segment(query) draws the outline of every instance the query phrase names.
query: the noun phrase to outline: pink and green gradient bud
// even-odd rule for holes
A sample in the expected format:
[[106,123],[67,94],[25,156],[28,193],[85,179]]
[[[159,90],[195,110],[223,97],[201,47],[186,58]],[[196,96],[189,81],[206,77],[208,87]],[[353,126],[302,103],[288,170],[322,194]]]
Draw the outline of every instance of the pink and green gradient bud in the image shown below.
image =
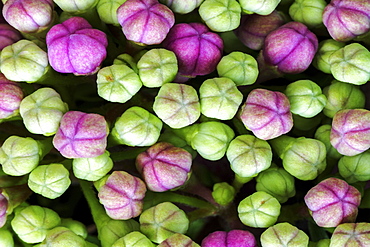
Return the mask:
[[4,119],[9,118],[18,114],[19,110],[20,104],[23,98],[23,92],[21,88],[16,82],[8,80],[1,72],[0,75],[0,119]]
[[5,47],[14,43],[21,39],[22,37],[19,31],[13,27],[5,23],[0,23],[0,51]]
[[204,247],[212,247],[216,246],[221,247],[258,247],[257,242],[253,234],[250,232],[246,230],[232,230],[228,232],[224,231],[216,231],[209,234],[202,240],[201,246]]
[[182,246],[191,247],[201,247],[189,237],[183,234],[179,233],[175,233],[159,244],[158,247],[178,247]]
[[365,247],[370,245],[370,223],[366,222],[359,222],[357,223],[344,223],[337,226],[334,231],[330,239],[330,246],[352,246]]
[[304,247],[309,246],[309,238],[305,232],[287,222],[281,222],[270,227],[264,231],[261,235],[260,239],[262,247],[287,247],[285,246]]
[[1,188],[0,191],[0,228],[2,228],[5,224],[7,220],[8,203],[8,199],[7,196]]

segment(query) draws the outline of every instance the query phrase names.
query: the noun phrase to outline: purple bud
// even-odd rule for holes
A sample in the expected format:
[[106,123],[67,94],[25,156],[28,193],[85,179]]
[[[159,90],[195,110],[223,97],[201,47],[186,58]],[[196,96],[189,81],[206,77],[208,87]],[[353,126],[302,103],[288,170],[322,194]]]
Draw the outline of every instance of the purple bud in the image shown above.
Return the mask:
[[272,139],[289,132],[293,126],[293,122],[292,115],[290,111],[290,104],[288,98],[283,93],[264,89],[255,89],[250,92],[244,105],[240,117],[246,128],[251,130],[255,136],[263,140],[267,140]]
[[148,188],[153,191],[157,192],[161,192],[176,188],[184,184],[188,178],[192,163],[192,158],[191,154],[182,148],[176,147],[169,143],[161,142],[152,146],[144,152],[138,155],[136,159],[136,166],[138,170],[143,176]]
[[4,4],[2,12],[5,19],[9,24],[18,30],[22,32],[29,33],[36,33],[44,30],[50,26],[53,20],[53,10],[54,6],[52,0],[8,0]]
[[294,74],[303,72],[308,68],[312,61],[318,48],[318,41],[316,35],[309,30],[304,24],[297,22],[290,22],[269,33],[265,39],[263,51],[263,56],[266,63],[276,66],[279,71],[283,73],[289,73]]
[[164,48],[173,51],[177,57],[179,66],[178,77],[175,81],[186,81],[186,79],[195,77],[199,75],[205,75],[214,71],[222,56],[223,48],[223,42],[219,35],[209,31],[208,27],[200,23],[181,23],[175,25],[170,31],[163,43]]
[[316,224],[321,227],[335,227],[342,223],[354,222],[358,213],[358,209],[361,199],[361,194],[355,187],[351,186],[343,180],[332,177],[322,181],[308,191],[304,198],[306,204]]
[[0,51],[5,47],[14,43],[20,40],[22,37],[18,30],[9,25],[4,23],[5,24],[0,24]]
[[252,233],[248,231],[244,230],[232,230],[228,232],[222,231],[216,231],[211,233],[202,240],[202,242],[201,246],[204,247],[212,247],[216,246],[221,247],[256,247],[258,246],[256,242],[256,240]]
[[338,111],[334,116],[332,123],[332,127],[330,135],[330,141],[333,147],[336,148],[339,153],[348,156],[353,156],[361,153],[365,151],[370,148],[370,111],[365,109],[346,109]]
[[104,118],[104,117],[98,114],[75,111],[69,111],[63,115],[59,128],[53,139],[53,145],[65,158],[92,158],[103,154],[105,151],[107,143],[107,136],[109,131],[107,123]]
[[175,24],[175,18],[173,12],[165,5],[159,3],[158,0],[127,0],[118,8],[117,13],[118,21],[122,27],[122,30],[127,39],[139,43],[147,45],[159,44],[165,39],[170,29]]
[[105,33],[97,29],[93,29],[87,21],[81,17],[73,17],[60,24],[53,26],[46,35],[46,42],[48,50],[48,56],[50,64],[54,70],[63,73],[72,73],[76,75],[86,75],[93,74],[98,71],[101,63],[105,58],[107,53],[106,49],[108,42]]
[[98,196],[105,209],[107,214],[113,219],[122,220],[126,220],[140,215],[142,211],[143,207],[143,199],[146,192],[146,188],[144,182],[140,179],[124,171],[114,171],[108,178],[103,186],[99,190]]
[[335,40],[344,42],[352,39],[360,35],[367,33],[370,29],[370,2],[367,0],[332,0],[325,8],[323,14],[323,22],[332,38]]
[[23,98],[23,94],[22,90],[18,84],[16,82],[8,80],[1,72],[0,74],[0,119],[3,119],[11,117],[17,114],[19,111],[20,104]]
[[5,225],[7,218],[8,202],[8,198],[4,194],[2,189],[0,189],[0,228],[1,228]]

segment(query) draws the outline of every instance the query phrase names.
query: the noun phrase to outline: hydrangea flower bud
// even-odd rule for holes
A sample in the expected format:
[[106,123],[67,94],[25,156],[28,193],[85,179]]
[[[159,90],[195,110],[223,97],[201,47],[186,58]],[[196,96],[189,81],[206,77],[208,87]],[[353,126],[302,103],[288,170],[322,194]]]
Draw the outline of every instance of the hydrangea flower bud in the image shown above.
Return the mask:
[[242,223],[248,226],[258,228],[265,228],[271,226],[276,222],[278,217],[280,213],[281,206],[278,200],[269,194],[263,191],[258,191],[242,200],[239,204],[237,209],[239,217]]
[[308,191],[304,198],[306,204],[316,224],[321,227],[337,227],[340,223],[355,222],[358,213],[358,209],[361,199],[361,194],[355,187],[351,186],[343,180],[332,177],[322,181]]
[[168,6],[173,12],[181,14],[186,14],[191,12],[201,5],[200,4],[205,0],[158,0],[162,3]]
[[318,69],[325,73],[330,74],[331,74],[330,65],[329,60],[331,55],[336,51],[345,46],[345,43],[333,40],[334,39],[328,39],[320,42],[319,45],[318,50],[315,56],[312,64]]
[[157,192],[167,191],[168,190],[173,189],[182,185],[187,181],[192,163],[192,158],[191,154],[182,148],[176,147],[169,143],[160,142],[152,146],[144,152],[138,155],[136,159],[136,165],[137,169],[143,176],[147,186],[151,190]]
[[369,25],[370,17],[370,2],[366,0],[332,0],[325,8],[323,14],[323,22],[327,29],[329,33],[335,40],[343,42],[348,41],[360,35],[367,33],[370,29],[370,23]]
[[71,17],[60,24],[54,25],[48,32],[46,36],[46,43],[47,45],[49,62],[53,69],[61,73],[72,73],[76,75],[85,75],[94,74],[99,68],[107,53],[106,48],[108,44],[107,38],[105,33],[97,29],[93,29],[89,23],[83,17]]
[[349,183],[354,183],[360,181],[366,181],[370,180],[370,168],[368,165],[368,161],[370,158],[370,150],[368,150],[360,154],[353,156],[342,156],[340,160],[338,162],[338,167],[340,175]]
[[19,109],[21,101],[23,98],[23,92],[21,88],[16,82],[8,80],[4,75],[5,74],[0,73],[0,120],[9,118],[15,116],[19,113]]
[[96,6],[96,9],[98,13],[99,17],[103,22],[107,24],[111,24],[117,26],[119,26],[119,24],[117,16],[117,9],[127,0],[99,0]]
[[98,196],[100,201],[103,205],[109,217],[113,219],[120,220],[125,220],[133,218],[138,216],[142,212],[143,206],[143,199],[145,195],[146,191],[146,187],[144,183],[140,178],[133,176],[128,173],[124,171],[114,171],[108,178],[103,186],[99,188]]
[[249,94],[244,105],[243,105],[240,117],[246,128],[252,131],[255,136],[263,140],[267,140],[272,139],[289,132],[293,126],[293,121],[288,98],[283,93],[275,91],[271,91],[266,89],[254,89]]
[[97,74],[97,88],[99,96],[108,101],[113,102],[125,103],[129,100],[140,90],[142,86],[142,82],[137,74],[129,67],[125,65],[121,64],[113,64],[113,65],[105,67],[99,70]]
[[340,81],[349,83],[357,85],[362,85],[370,80],[370,68],[368,65],[370,62],[370,52],[365,47],[358,43],[352,43],[343,47],[332,53],[332,54],[329,58],[330,70],[334,78]]
[[259,71],[258,70],[258,65],[256,59],[250,55],[242,52],[235,51],[225,56],[223,56],[217,66],[217,71],[220,77],[225,77],[231,79],[237,86],[250,85],[254,83],[257,79]]
[[65,158],[92,158],[103,154],[107,145],[107,136],[109,131],[107,123],[103,116],[98,114],[75,111],[69,111],[63,115],[59,128],[53,139],[53,145]]
[[61,226],[65,227],[72,231],[76,234],[80,236],[85,239],[87,236],[88,235],[87,228],[82,222],[75,220],[74,220],[71,218],[62,218],[61,221]]
[[317,128],[317,129],[314,135],[314,138],[324,143],[326,147],[327,158],[332,158],[336,160],[340,159],[343,156],[331,145],[330,141],[331,125],[327,124],[326,124]]
[[5,47],[14,43],[20,40],[22,37],[19,31],[11,26],[5,23],[0,23],[0,51]]
[[7,0],[4,4],[2,11],[4,17],[7,22],[12,26],[18,30],[25,33],[35,33],[40,32],[48,28],[52,24],[53,18],[53,14],[54,6],[53,1],[49,0]]
[[272,31],[276,29],[280,26],[284,24],[284,19],[282,14],[277,11],[273,11],[271,14],[267,15],[252,14],[248,15],[243,15],[241,19],[241,23],[239,27],[235,31],[238,38],[244,45],[251,49],[256,50],[261,50],[264,44],[265,37]]
[[206,116],[210,118],[214,118],[224,120],[229,120],[233,118],[237,112],[240,105],[243,99],[243,95],[238,89],[234,82],[228,78],[223,77],[210,79],[205,80],[201,85],[199,89],[200,101],[201,113]]
[[190,247],[201,247],[196,243],[192,240],[192,239],[185,235],[180,233],[175,233],[159,244],[158,247],[179,247],[183,246]]
[[127,0],[118,8],[117,13],[118,22],[120,23],[123,32],[127,39],[137,43],[147,45],[160,44],[164,39],[175,22],[175,18],[173,12],[165,5],[161,4],[156,0]]
[[261,235],[260,239],[262,247],[283,247],[287,246],[304,247],[309,246],[309,238],[305,232],[301,230],[287,222],[282,222],[270,227],[264,231]]
[[365,96],[364,92],[360,88],[360,87],[355,85],[342,82],[334,80],[331,84],[323,89],[323,92],[327,99],[327,103],[323,109],[323,113],[328,117],[333,118],[334,116],[339,110],[346,109],[365,108]]
[[124,220],[114,220],[112,219],[108,221],[105,221],[99,229],[98,228],[101,244],[102,242],[102,247],[112,247],[113,244],[119,239],[123,237],[129,233],[135,231],[139,231],[139,224],[136,220],[132,219]]
[[148,237],[152,241],[155,243],[160,243],[176,233],[186,234],[189,226],[189,220],[186,215],[185,212],[172,203],[170,202],[163,202],[146,210],[141,214],[139,218],[140,226],[140,231]]
[[369,232],[370,228],[370,224],[366,222],[360,222],[358,223],[344,223],[337,226],[332,234],[331,238],[330,239],[330,247],[341,246],[357,246],[362,247],[369,246],[370,244],[370,236]]
[[46,238],[47,232],[60,224],[61,220],[58,214],[54,211],[48,208],[43,207],[35,205],[30,205],[32,206],[27,206],[16,213],[11,223],[12,228],[19,238],[23,241],[27,243],[40,243]]
[[214,71],[222,56],[223,48],[223,42],[221,38],[218,34],[209,31],[208,27],[200,23],[180,23],[173,26],[162,44],[164,48],[173,51],[177,57],[179,67],[178,72],[177,81],[185,81],[190,78],[193,78],[199,75],[205,75]]
[[334,116],[332,123],[332,128],[330,136],[330,141],[333,146],[337,149],[339,153],[349,156],[353,156],[361,153],[365,151],[370,148],[370,130],[369,125],[370,111],[365,109],[345,109],[337,112]]
[[222,205],[226,205],[233,201],[235,196],[236,192],[234,187],[225,182],[221,182],[214,184],[212,194],[213,199],[219,204]]
[[289,198],[294,196],[296,193],[294,181],[294,177],[288,173],[285,169],[274,166],[258,174],[256,178],[256,191],[264,191],[275,197],[280,203],[286,202]]
[[231,141],[227,150],[226,155],[229,162],[230,162],[231,168],[235,173],[241,177],[254,177],[260,172],[270,167],[272,159],[272,151],[270,146],[267,141],[263,140],[257,138],[252,135],[240,135]]
[[2,228],[0,228],[0,245],[3,247],[14,247],[14,241],[13,237],[12,232],[6,229]]
[[299,22],[290,22],[285,24],[270,32],[265,39],[263,51],[263,57],[266,63],[277,67],[278,71],[285,73],[294,74],[303,72],[308,68],[312,61],[318,48],[318,41],[316,35],[309,30],[305,25]]
[[56,133],[63,115],[65,113],[68,111],[68,105],[62,101],[61,97],[55,90],[51,88],[45,87],[37,90],[23,99],[20,105],[20,114],[23,120],[23,122],[28,131],[34,134],[41,134],[46,136],[50,136]]
[[0,190],[0,230],[5,224],[7,219],[8,203],[9,205],[7,196],[1,188]]
[[18,81],[34,82],[38,80],[47,72],[48,68],[48,60],[47,53],[44,51],[32,41],[22,39],[6,47],[1,51],[0,60],[0,67],[1,71],[9,80]]
[[216,231],[209,234],[202,240],[201,246],[204,247],[212,247],[216,246],[223,247],[232,247],[236,246],[243,247],[256,247],[258,246],[255,238],[251,232],[244,230],[232,230],[228,232],[224,231]]
[[139,76],[142,81],[144,86],[149,87],[159,87],[166,83],[172,82],[175,78],[178,71],[178,67],[176,55],[171,51],[164,49],[151,49],[142,56],[137,63],[138,71]]
[[317,27],[323,23],[322,19],[323,11],[327,4],[324,0],[295,0],[291,5],[289,9],[289,14],[292,19],[297,22],[300,22],[311,28]]
[[196,91],[192,86],[178,83],[166,83],[160,88],[158,93],[154,101],[153,105],[153,109],[156,114],[161,120],[172,128],[178,129],[193,124],[200,116],[200,105],[198,95]]
[[28,181],[28,185],[32,191],[45,197],[50,199],[54,199],[60,196],[67,190],[71,183],[71,181],[69,178],[69,171],[61,164],[54,163],[47,165],[41,165],[37,167],[30,173]]
[[268,15],[272,13],[280,2],[280,0],[259,0],[255,1],[243,0],[239,0],[241,6],[244,13],[245,12],[247,14],[251,14],[255,13],[261,15]]
[[60,247],[70,246],[79,247],[83,247],[87,246],[84,239],[80,236],[79,236],[72,231],[65,227],[59,226],[48,231],[46,236],[44,240],[40,245],[40,247],[49,247],[47,246]]
[[106,175],[113,167],[113,162],[111,158],[109,156],[109,152],[105,151],[103,154],[96,157],[90,158],[77,158],[73,159],[72,163],[73,171],[74,174],[77,178],[82,179],[89,181],[96,181],[100,179]]
[[114,247],[155,247],[155,244],[148,239],[144,234],[138,231],[134,231],[132,232],[131,232],[114,242],[115,243],[111,246]]
[[63,11],[71,13],[83,13],[87,11],[91,10],[95,7],[99,0],[54,0],[55,4],[57,4]]
[[288,98],[290,103],[290,111],[293,113],[306,118],[311,118],[315,116],[321,112],[325,106],[327,101],[326,96],[322,92],[321,87],[314,82],[310,80],[300,80],[293,82],[288,85],[285,90],[285,94]]

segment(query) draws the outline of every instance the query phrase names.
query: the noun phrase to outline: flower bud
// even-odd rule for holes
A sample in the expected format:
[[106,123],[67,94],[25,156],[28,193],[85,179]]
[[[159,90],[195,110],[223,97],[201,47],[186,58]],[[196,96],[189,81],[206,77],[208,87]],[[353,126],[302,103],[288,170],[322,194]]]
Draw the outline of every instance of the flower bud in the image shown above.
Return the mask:
[[329,60],[331,55],[336,51],[345,46],[345,43],[333,40],[334,39],[328,39],[320,42],[319,45],[318,50],[315,56],[313,61],[313,65],[318,69],[325,73],[330,74],[331,74],[330,65]]
[[361,198],[361,194],[355,187],[351,186],[343,180],[332,177],[322,181],[308,191],[304,198],[306,204],[316,224],[321,227],[337,227],[340,223],[354,222],[356,219]]
[[272,151],[270,146],[267,141],[257,138],[252,135],[240,135],[231,141],[226,154],[228,161],[230,162],[231,168],[236,174],[242,177],[254,177],[260,172],[270,167],[272,159]]
[[96,5],[99,0],[54,0],[54,1],[63,11],[71,13],[83,13],[93,9]]
[[54,228],[49,231],[48,232],[44,240],[40,245],[40,247],[50,247],[48,246],[59,247],[71,246],[78,247],[85,247],[86,245],[85,241],[82,237],[77,235],[72,231],[65,227],[60,226]]
[[[0,229],[5,225],[7,218],[8,204],[9,204],[7,196],[1,188],[0,190]],[[1,236],[1,232],[0,234]]]
[[61,73],[72,73],[76,75],[85,75],[94,74],[99,68],[107,53],[106,48],[108,44],[107,38],[105,33],[97,29],[93,29],[89,23],[83,17],[71,17],[60,24],[54,25],[48,32],[46,36],[46,43],[47,45],[49,62],[53,69]]
[[0,106],[1,104],[0,111],[0,120],[10,118],[17,115],[19,113],[19,109],[21,101],[23,98],[23,92],[21,88],[16,82],[8,80],[1,72],[0,74]]
[[232,230],[228,232],[224,231],[216,231],[209,234],[202,240],[201,246],[204,247],[212,247],[216,246],[221,247],[231,247],[235,246],[244,247],[256,247],[258,246],[255,238],[251,232],[244,230]]
[[280,2],[280,0],[262,0],[255,1],[243,0],[239,0],[241,6],[244,13],[245,12],[247,14],[251,14],[255,13],[261,15],[268,15],[272,13]]
[[340,81],[349,83],[357,85],[362,85],[370,80],[370,68],[368,65],[370,62],[370,52],[365,47],[358,43],[352,43],[345,46],[332,53],[332,54],[329,58],[330,70],[334,78]]
[[0,67],[1,71],[9,80],[18,81],[34,82],[40,79],[46,72],[48,68],[48,62],[47,53],[44,51],[33,42],[25,39],[22,39],[17,42],[4,48],[1,52],[0,59]]
[[304,24],[310,28],[314,28],[317,27],[323,23],[322,19],[323,11],[327,4],[324,0],[295,0],[292,4],[289,9],[289,14],[292,19],[297,22],[300,22]]
[[50,209],[40,206],[32,205],[24,208],[17,212],[11,223],[12,228],[19,238],[23,241],[27,243],[38,243],[42,242],[45,238],[47,234],[48,230],[52,229],[60,224],[61,220],[57,213]]
[[107,24],[111,24],[117,26],[119,26],[119,24],[117,16],[117,10],[126,0],[99,0],[96,6],[96,9],[98,13],[99,17],[103,22]]
[[65,113],[68,111],[68,105],[62,101],[61,97],[55,90],[51,88],[45,87],[37,90],[23,99],[20,105],[20,114],[23,120],[23,122],[28,131],[34,134],[41,134],[47,136],[54,135],[59,127],[60,122],[63,115]]
[[69,111],[63,115],[59,128],[53,139],[53,145],[65,158],[92,158],[103,154],[107,145],[107,137],[109,130],[104,117],[98,114],[75,111]]
[[259,71],[258,70],[258,66],[257,62],[254,57],[246,53],[240,52],[235,51],[225,56],[223,56],[217,66],[217,71],[220,77],[225,77],[231,79],[237,86],[250,85],[254,83],[257,79]]
[[72,163],[73,171],[74,174],[77,178],[82,179],[89,181],[96,181],[100,179],[106,175],[113,167],[113,162],[111,158],[109,156],[109,152],[105,151],[103,154],[96,157],[90,158],[77,158],[73,159]]
[[181,14],[186,14],[191,12],[201,5],[200,4],[205,0],[160,0],[158,1],[168,6],[173,12]]
[[120,23],[123,32],[127,39],[143,45],[147,45],[160,44],[166,37],[170,29],[175,24],[175,18],[173,12],[165,5],[161,4],[156,0],[127,0],[118,8],[117,13],[118,22]]
[[140,178],[133,176],[126,172],[122,171],[114,171],[108,178],[103,186],[99,190],[98,196],[101,203],[103,204],[107,214],[113,219],[120,220],[125,220],[139,216],[142,211],[143,207],[143,199],[146,192],[146,188],[144,182]]
[[77,235],[80,236],[85,239],[86,238],[88,234],[86,226],[82,222],[68,218],[62,218],[61,221],[61,226],[66,227]]
[[191,154],[182,148],[176,147],[169,143],[160,142],[154,145],[149,148],[144,152],[138,155],[136,159],[136,165],[137,169],[143,176],[147,186],[151,190],[157,192],[167,191],[168,190],[173,189],[182,185],[187,181],[191,168],[192,162],[192,158]]
[[178,71],[178,67],[176,55],[171,51],[164,49],[151,49],[142,56],[137,63],[138,71],[139,76],[142,81],[144,86],[149,87],[159,87],[166,83],[172,82],[175,78]]
[[246,128],[252,131],[255,136],[264,140],[272,139],[289,132],[293,126],[293,121],[288,98],[283,93],[264,89],[255,89],[250,92],[242,109],[240,117]]
[[339,153],[349,156],[353,156],[361,153],[365,151],[370,148],[370,124],[369,120],[370,116],[370,111],[363,109],[345,109],[337,112],[334,116],[332,123],[332,128],[330,136],[330,141],[333,146],[337,149]]
[[201,113],[206,116],[210,118],[214,118],[224,120],[228,120],[232,119],[235,115],[243,99],[243,95],[238,89],[234,82],[229,78],[218,78],[208,79],[203,82],[199,89],[200,101]]
[[357,246],[362,247],[369,246],[370,244],[370,236],[369,232],[370,228],[370,224],[367,222],[361,222],[357,223],[344,223],[337,226],[331,236],[330,241],[330,247],[341,246]]
[[177,233],[185,234],[187,232],[189,225],[189,220],[186,215],[184,211],[178,208],[177,206],[170,202],[163,202],[146,210],[141,214],[139,219],[140,225],[140,231],[148,237],[152,241],[155,243],[160,243],[162,242],[174,234]]
[[331,125],[328,124],[318,127],[315,133],[314,138],[322,142],[323,142],[326,147],[327,158],[332,158],[336,160],[340,159],[343,156],[331,145],[330,140]]
[[179,247],[183,246],[190,247],[201,247],[196,243],[192,240],[192,239],[187,236],[183,234],[177,233],[175,233],[159,244],[158,247]]
[[370,180],[370,168],[368,165],[368,161],[370,158],[370,150],[368,150],[360,154],[353,156],[342,156],[338,163],[338,167],[340,175],[349,183],[354,183],[358,181],[366,181]]
[[140,90],[142,86],[142,82],[139,77],[132,69],[125,65],[112,64],[113,65],[105,67],[99,70],[97,74],[97,88],[99,96],[108,101],[113,102],[125,103],[129,100]]
[[262,247],[281,247],[286,246],[305,247],[309,245],[309,238],[305,232],[301,230],[287,222],[282,222],[270,227],[263,232],[260,239]]
[[18,30],[25,33],[35,33],[40,32],[48,28],[52,24],[54,12],[53,14],[54,5],[52,0],[7,0],[4,4],[2,11],[4,17],[7,22],[12,26]]
[[22,36],[18,30],[11,26],[5,23],[0,23],[0,51],[5,47],[14,43],[18,41],[22,38]]
[[221,38],[218,34],[209,31],[209,29],[204,24],[198,23],[178,23],[172,27],[163,43],[163,47],[174,52],[178,60],[179,67],[176,81],[185,81],[190,78],[193,78],[199,75],[207,75],[214,71],[222,56],[223,46],[223,42]]
[[8,230],[4,228],[0,228],[0,246],[5,247],[14,247],[14,240],[11,232]]
[[196,90],[192,86],[183,84],[175,83],[166,83],[160,88],[158,93],[154,101],[153,105],[153,109],[156,114],[161,120],[172,128],[181,128],[193,124],[200,116],[200,105],[198,96]]
[[243,224],[251,227],[260,228],[265,228],[271,226],[276,222],[278,217],[280,213],[281,206],[278,200],[269,194],[263,191],[258,191],[242,200],[239,204],[237,209],[238,213],[240,219]]
[[222,205],[226,205],[233,201],[236,193],[235,189],[232,186],[225,182],[222,182],[214,184],[212,194],[213,199],[219,204]]
[[155,246],[145,235],[138,231],[134,231],[129,233],[128,234],[114,242],[115,243],[111,246],[114,247],[153,247]]
[[112,219],[108,221],[105,221],[99,229],[98,228],[99,233],[99,237],[102,244],[102,247],[112,247],[113,244],[119,239],[123,237],[129,233],[135,231],[139,231],[139,224],[136,220],[132,219],[124,220],[114,220]]
[[267,64],[278,67],[277,68],[279,72],[292,74],[301,73],[307,69],[311,63],[314,57],[318,47],[318,41],[316,35],[309,30],[305,25],[299,22],[289,22],[270,32],[265,39],[263,51],[263,57]]
[[370,2],[366,0],[332,0],[325,8],[323,14],[323,22],[327,29],[329,33],[335,40],[343,42],[348,41],[360,35],[367,33],[370,29],[369,20],[370,22]]
[[285,94],[288,98],[290,103],[290,111],[293,113],[306,118],[311,118],[315,116],[321,112],[325,106],[327,101],[326,96],[322,92],[321,87],[314,82],[310,80],[299,80],[289,84],[286,88]]

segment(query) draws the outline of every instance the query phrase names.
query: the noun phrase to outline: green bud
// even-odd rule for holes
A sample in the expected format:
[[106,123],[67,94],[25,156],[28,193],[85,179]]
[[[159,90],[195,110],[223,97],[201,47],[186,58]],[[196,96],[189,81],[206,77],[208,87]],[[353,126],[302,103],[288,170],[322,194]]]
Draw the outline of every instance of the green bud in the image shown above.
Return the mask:
[[370,62],[370,53],[365,47],[358,43],[351,43],[336,51],[331,55],[329,59],[330,69],[332,74],[334,78],[340,81],[350,83],[350,84],[361,85],[365,84],[366,82],[370,80],[370,69],[368,65]]
[[131,68],[136,73],[138,73],[137,62],[132,56],[126,53],[122,54],[121,54],[116,57],[113,62],[113,65],[125,65]]
[[189,225],[189,221],[184,211],[178,208],[177,206],[170,202],[165,202],[157,205],[146,210],[141,214],[139,219],[140,225],[140,231],[148,237],[152,241],[156,243],[160,243],[169,237],[176,233],[180,233],[185,234],[188,229]]
[[102,247],[112,247],[112,246],[117,240],[131,232],[140,230],[139,229],[139,223],[135,220],[131,219],[127,220],[114,220],[112,219],[103,223],[100,229],[98,229],[99,234],[99,238],[102,244]]
[[212,30],[216,32],[223,32],[230,31],[236,29],[240,25],[241,15],[241,8],[239,4],[236,0],[206,0],[199,6],[199,14],[207,26]]
[[57,164],[53,163],[48,165],[42,165],[37,167],[30,173],[28,181],[28,185],[32,191],[45,197],[50,199],[54,199],[60,196],[67,190],[71,183],[71,181],[69,178],[69,171],[61,164]]
[[25,207],[15,214],[15,216],[11,222],[12,228],[21,240],[27,243],[37,243],[42,242],[45,238],[47,234],[48,230],[52,229],[60,224],[61,220],[58,214],[51,209],[34,205]]
[[240,135],[231,141],[226,154],[228,161],[230,162],[231,168],[235,173],[241,177],[254,177],[260,172],[270,167],[272,159],[272,151],[270,146],[268,142],[255,137],[252,135]]
[[235,189],[232,186],[225,182],[222,182],[214,184],[212,194],[212,196],[217,203],[221,205],[226,205],[233,201],[236,193]]
[[99,0],[96,6],[96,9],[98,13],[99,17],[104,23],[108,24],[112,24],[116,26],[120,26],[117,17],[117,10],[123,3],[127,1],[128,0]]
[[338,159],[339,159],[343,156],[331,145],[330,141],[331,125],[327,124],[328,125],[323,125],[318,128],[317,129],[315,133],[314,138],[324,143],[326,147],[327,157],[329,157],[337,160]]
[[242,223],[248,226],[258,228],[265,228],[271,226],[276,222],[278,217],[280,213],[281,206],[278,200],[269,194],[263,191],[258,191],[247,197],[240,202],[238,206],[238,214],[240,219]]
[[203,82],[199,89],[201,113],[210,118],[214,118],[224,120],[228,120],[232,119],[235,115],[243,99],[243,95],[238,89],[233,81],[227,78],[215,78],[211,79],[208,79]]
[[59,6],[63,11],[73,13],[83,13],[94,8],[99,0],[74,0],[70,1],[60,0],[54,0],[55,4]]
[[220,122],[211,121],[209,122],[203,122],[198,125],[197,131],[194,135],[191,140],[191,145],[203,158],[214,161],[222,158],[225,154],[228,148],[230,142],[235,136],[234,132],[229,126],[225,124]]
[[150,241],[145,235],[140,232],[136,231],[134,231],[129,233],[123,237],[117,240],[112,246],[113,247],[153,247],[156,245]]
[[323,11],[327,4],[324,0],[295,0],[291,5],[289,9],[289,14],[292,19],[297,22],[300,22],[311,28],[317,27],[323,23],[322,18]]
[[330,239],[322,239],[317,242],[316,243],[315,247],[330,247]]
[[189,13],[196,9],[204,0],[160,0],[158,1],[168,6],[174,13],[185,14]]
[[132,146],[150,146],[156,143],[160,135],[163,124],[161,120],[156,116],[152,114],[146,110],[137,106],[135,106],[128,109],[117,119],[112,132],[112,136],[121,144]]
[[5,247],[14,247],[14,242],[12,234],[9,230],[2,228],[0,228],[0,246]]
[[246,85],[250,85],[254,83],[257,79],[259,73],[258,69],[258,65],[256,59],[250,55],[242,52],[234,51],[227,55],[222,57],[220,61],[217,66],[217,71],[220,77],[225,77],[230,79],[238,86]]
[[250,14],[255,13],[261,15],[268,15],[272,13],[280,2],[280,0],[260,0],[256,1],[244,0],[239,0],[239,2],[242,8],[242,11],[247,14]]
[[295,247],[307,247],[309,243],[309,238],[306,233],[294,226],[287,222],[282,222],[270,227],[263,232],[260,239],[262,247],[284,247],[288,246]]
[[349,183],[354,183],[358,181],[366,181],[370,180],[370,169],[369,162],[368,162],[370,158],[370,150],[365,151],[365,152],[358,154],[354,156],[342,156],[339,161],[338,163],[338,167],[340,175]]
[[312,64],[318,69],[325,73],[330,74],[331,74],[330,67],[329,59],[332,54],[336,51],[345,46],[345,43],[337,41],[333,39],[326,39],[328,40],[324,40],[319,43],[318,51],[316,53]]
[[152,88],[153,87],[159,87],[174,80],[177,74],[178,70],[178,65],[176,55],[171,51],[161,48],[157,49],[152,49],[145,53],[139,60],[137,64],[138,72],[140,78],[144,86]]
[[130,99],[139,91],[142,86],[142,83],[138,75],[129,67],[125,65],[121,64],[113,64],[113,65],[100,69],[97,74],[97,87],[99,96],[108,101],[114,102],[125,103]]
[[103,154],[96,157],[90,158],[77,158],[73,159],[72,163],[73,171],[74,174],[77,178],[82,179],[89,181],[96,181],[100,179],[106,175],[113,167],[113,162],[111,158],[109,156],[109,152],[105,151]]
[[314,82],[310,80],[299,80],[289,84],[286,88],[285,93],[289,100],[290,104],[290,111],[295,114],[299,115],[306,118],[310,118],[315,116],[321,112],[325,106],[327,101],[326,96],[322,92],[321,87]]
[[61,221],[61,226],[66,227],[77,235],[80,236],[85,239],[88,235],[87,229],[85,225],[81,222],[70,218],[62,218]]
[[200,247],[200,245],[199,245],[192,240],[192,239],[187,236],[183,234],[177,233],[176,233],[171,236],[158,245],[158,247],[180,247],[184,246],[189,247]]
[[370,244],[370,236],[369,231],[370,227],[370,223],[366,222],[361,222],[357,223],[343,223],[337,226],[331,236],[330,241],[330,247],[343,246],[369,246]]
[[39,246],[42,247],[64,247],[68,246],[79,247],[86,247],[86,244],[84,239],[80,236],[79,236],[72,231],[65,227],[60,226],[54,228],[49,231],[48,232],[44,240]]

